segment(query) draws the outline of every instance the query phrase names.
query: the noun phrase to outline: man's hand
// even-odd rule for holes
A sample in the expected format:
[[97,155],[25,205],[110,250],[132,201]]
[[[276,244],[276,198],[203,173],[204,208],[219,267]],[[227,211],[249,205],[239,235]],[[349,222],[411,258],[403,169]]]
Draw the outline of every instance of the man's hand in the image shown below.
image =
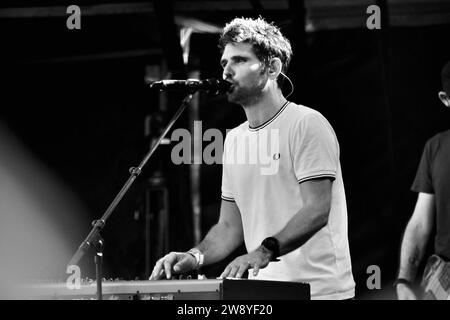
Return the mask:
[[183,252],[171,252],[165,256],[157,261],[150,277],[149,276],[149,280],[157,280],[162,278],[165,273],[167,279],[170,279],[173,274],[183,273],[191,271],[195,269],[197,263],[195,258],[190,254]]
[[253,269],[253,276],[257,275],[260,269],[264,268],[270,263],[272,253],[268,250],[261,246],[259,248],[252,252],[248,254],[240,256],[233,260],[224,270],[220,276],[220,278],[234,277],[235,278],[241,278],[245,271],[249,269]]
[[414,292],[411,287],[402,283],[399,283],[396,287],[396,289],[398,300],[417,300],[417,298]]

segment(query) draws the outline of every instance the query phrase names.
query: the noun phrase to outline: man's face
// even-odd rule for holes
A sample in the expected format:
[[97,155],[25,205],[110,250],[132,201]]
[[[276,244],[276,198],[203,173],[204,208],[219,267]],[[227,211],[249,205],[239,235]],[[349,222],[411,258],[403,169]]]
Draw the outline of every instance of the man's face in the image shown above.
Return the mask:
[[253,51],[252,45],[247,43],[230,43],[225,46],[220,63],[223,69],[223,78],[233,84],[228,94],[228,100],[231,102],[246,105],[254,103],[261,97],[268,80],[267,74],[262,62],[258,59]]

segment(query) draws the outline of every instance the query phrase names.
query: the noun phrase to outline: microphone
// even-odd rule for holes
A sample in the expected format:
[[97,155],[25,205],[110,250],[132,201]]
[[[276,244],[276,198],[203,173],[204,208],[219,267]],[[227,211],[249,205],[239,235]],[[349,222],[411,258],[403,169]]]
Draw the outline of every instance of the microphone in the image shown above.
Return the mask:
[[213,78],[202,80],[193,79],[181,80],[163,80],[154,82],[150,85],[150,89],[155,89],[161,91],[177,91],[186,92],[192,94],[198,91],[205,91],[209,93],[214,95],[226,93],[231,88],[231,83],[227,81]]

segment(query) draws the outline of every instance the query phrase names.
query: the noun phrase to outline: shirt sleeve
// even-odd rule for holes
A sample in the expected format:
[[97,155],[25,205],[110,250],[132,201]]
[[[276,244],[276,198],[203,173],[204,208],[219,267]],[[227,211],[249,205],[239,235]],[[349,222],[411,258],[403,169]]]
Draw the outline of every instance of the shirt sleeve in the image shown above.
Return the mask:
[[431,169],[431,161],[432,147],[431,140],[428,140],[424,148],[417,172],[415,178],[411,187],[411,190],[415,192],[421,192],[425,193],[434,194],[434,190],[432,182]]
[[295,173],[298,183],[313,179],[328,177],[334,180],[336,176],[339,164],[339,147],[337,139],[331,126],[325,118],[319,113],[312,113],[307,115],[298,122],[293,133],[292,158]]
[[235,201],[234,196],[234,194],[232,186],[232,181],[231,177],[230,168],[231,164],[227,160],[227,154],[228,156],[227,151],[232,147],[230,146],[229,145],[229,137],[228,134],[225,140],[224,147],[224,149],[222,159],[222,177],[221,194],[221,198],[224,200],[233,202]]

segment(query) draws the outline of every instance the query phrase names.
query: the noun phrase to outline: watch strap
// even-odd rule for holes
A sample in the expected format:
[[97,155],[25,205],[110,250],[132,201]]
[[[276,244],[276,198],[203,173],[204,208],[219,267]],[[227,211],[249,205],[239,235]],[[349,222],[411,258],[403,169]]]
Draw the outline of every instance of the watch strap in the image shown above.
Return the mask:
[[404,284],[410,287],[412,287],[412,283],[411,281],[404,278],[398,278],[394,281],[393,286],[395,288],[396,288],[398,284]]
[[202,267],[204,262],[204,256],[200,250],[196,248],[193,248],[186,252],[189,254],[193,256],[196,260],[196,269],[198,269]]

